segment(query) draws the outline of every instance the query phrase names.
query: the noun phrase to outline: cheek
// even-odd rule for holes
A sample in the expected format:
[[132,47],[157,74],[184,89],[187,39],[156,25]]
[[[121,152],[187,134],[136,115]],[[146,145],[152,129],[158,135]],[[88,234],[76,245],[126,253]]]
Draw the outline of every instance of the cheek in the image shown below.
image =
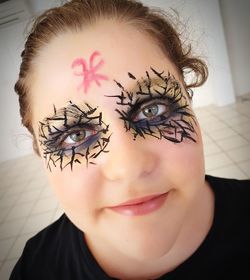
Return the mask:
[[[174,191],[173,201],[173,205],[172,209],[178,209],[177,212],[172,212],[173,218],[176,213],[186,213],[188,209],[192,206],[204,183],[204,176],[205,172],[204,165],[204,159],[203,154],[202,143],[200,142],[195,143],[187,141],[178,144],[170,143],[165,142],[158,146],[159,157],[161,160],[161,168],[163,176],[162,181],[167,182],[168,188],[173,189]],[[160,151],[160,145],[162,148]]]
[[202,146],[201,146],[197,144],[187,145],[186,146],[184,142],[181,148],[176,147],[173,151],[170,152],[171,157],[172,157],[176,158],[172,161],[174,162],[173,166],[173,170],[175,170],[175,174],[181,178],[186,178],[190,180],[196,180],[196,178],[204,177],[204,162],[203,151]]
[[97,207],[96,203],[98,200],[98,194],[100,193],[99,186],[101,185],[100,182],[99,177],[95,169],[96,167],[87,169],[85,166],[80,166],[72,170],[71,172],[70,168],[67,168],[62,171],[58,170],[54,170],[48,174],[49,181],[61,205],[67,214],[67,211],[76,211],[80,210],[81,213],[88,212]]
[[187,140],[176,144],[164,139],[159,143],[155,145],[155,150],[161,160],[162,165],[166,175],[172,183],[177,185],[181,187],[189,183],[186,181],[193,182],[201,182],[204,178],[204,172],[205,174],[204,165],[204,159],[202,141],[198,133],[197,141],[196,143]]

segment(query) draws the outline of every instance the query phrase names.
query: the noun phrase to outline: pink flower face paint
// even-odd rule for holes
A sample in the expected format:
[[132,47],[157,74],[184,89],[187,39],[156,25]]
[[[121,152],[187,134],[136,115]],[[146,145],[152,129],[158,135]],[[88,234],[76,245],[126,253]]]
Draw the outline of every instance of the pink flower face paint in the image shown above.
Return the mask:
[[97,73],[103,65],[104,64],[104,60],[102,59],[95,65],[94,61],[97,56],[100,56],[100,52],[96,51],[90,56],[89,62],[89,66],[87,63],[85,59],[83,58],[78,58],[74,60],[71,66],[73,69],[77,68],[77,67],[81,69],[81,71],[76,71],[73,73],[77,76],[81,76],[83,77],[82,82],[78,85],[77,90],[79,90],[83,89],[84,93],[87,93],[91,83],[95,82],[98,86],[101,86],[101,80],[108,80],[108,77],[102,74]]

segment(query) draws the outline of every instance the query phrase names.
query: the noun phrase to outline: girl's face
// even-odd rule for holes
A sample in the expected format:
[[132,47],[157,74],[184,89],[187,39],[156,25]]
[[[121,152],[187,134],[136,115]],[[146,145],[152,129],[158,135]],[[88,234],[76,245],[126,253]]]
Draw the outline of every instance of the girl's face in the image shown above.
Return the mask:
[[186,220],[190,218],[187,213],[194,202],[199,191],[204,185],[204,168],[202,142],[199,128],[180,77],[174,66],[152,39],[130,26],[110,21],[101,21],[94,26],[86,27],[83,31],[65,33],[52,40],[40,53],[34,63],[34,71],[30,79],[31,103],[33,110],[32,122],[50,182],[66,214],[78,228],[84,231],[87,242],[92,250],[115,251],[139,259],[148,259],[166,254],[174,244]]

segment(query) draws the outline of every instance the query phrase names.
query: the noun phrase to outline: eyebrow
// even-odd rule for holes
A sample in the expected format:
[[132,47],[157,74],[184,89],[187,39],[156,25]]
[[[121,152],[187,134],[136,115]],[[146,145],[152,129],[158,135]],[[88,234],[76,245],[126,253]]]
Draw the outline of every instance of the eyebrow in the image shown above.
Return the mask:
[[[83,115],[84,117],[88,117],[88,115],[92,115],[97,109],[97,106],[96,108],[92,108],[88,103],[84,103],[85,107],[86,105],[87,107],[85,111],[80,104],[75,104],[71,101],[69,101],[67,105],[58,109],[57,110],[55,106],[53,103],[54,112],[55,113],[51,115],[43,118],[42,123],[44,122],[45,123],[49,121],[61,121],[59,120],[65,121],[65,118],[70,117],[67,115],[69,115],[73,118],[79,118],[79,116]],[[100,116],[97,116],[94,118],[98,118]],[[101,113],[97,114],[100,115],[100,114]]]
[[[153,78],[147,77],[143,77],[139,79],[138,79],[131,89],[131,90],[133,93],[137,93],[141,92],[140,96],[141,95],[143,95],[143,91],[146,89],[152,88],[151,89],[151,91],[154,86],[159,86],[159,87],[163,86],[164,83],[166,83],[166,81],[160,78]],[[145,95],[149,95],[151,92],[148,91]]]
[[[161,84],[166,83],[166,80],[162,77],[157,77],[151,78],[148,74],[147,76],[136,79],[129,71],[128,73],[129,77],[136,81],[134,82],[132,87],[128,87],[128,89],[126,89],[120,83],[115,80],[116,84],[122,89],[127,92],[131,92],[135,93],[138,92],[138,89],[146,87],[151,87],[155,85],[161,86]],[[174,78],[176,77],[170,75],[167,77],[171,77],[171,81],[175,81],[176,82],[180,85],[179,81]],[[131,77],[133,76],[133,78]]]
[[[123,92],[127,94],[127,96],[124,96],[124,100],[128,99],[129,96],[131,96],[132,105],[136,98],[136,96],[140,95],[140,101],[144,101],[149,96],[153,96],[160,93],[158,91],[153,89],[154,86],[158,86],[163,89],[167,87],[168,83],[161,74],[156,71],[151,67],[151,71],[153,72],[156,77],[150,77],[148,71],[146,71],[146,76],[142,77],[138,79],[132,74],[128,71],[128,75],[130,79],[134,80],[133,86],[127,89],[120,83],[114,80],[117,85],[121,88]],[[70,100],[67,105],[58,109],[53,105],[54,114],[47,116],[49,117],[44,117],[40,123],[45,123],[49,121],[65,121],[65,114],[71,113],[71,114],[74,119],[74,112],[75,114],[75,118],[77,118],[81,115],[87,116],[88,114],[92,114],[96,111],[98,107],[93,108],[87,103],[83,103],[89,108],[85,110],[82,109],[80,104],[75,104]],[[172,75],[168,71],[167,77],[170,81],[175,82],[180,86],[180,82]],[[114,95],[110,96],[105,94],[106,97],[116,97],[122,99],[121,94],[117,94],[119,95]],[[148,88],[152,88],[146,92],[145,93],[145,89],[150,89]],[[166,85],[165,87],[163,86],[164,82]],[[94,117],[98,119],[98,116]]]
[[49,140],[52,136],[52,139],[55,135],[59,135],[65,131],[65,130],[80,126],[86,126],[91,127],[102,126],[103,122],[102,117],[102,113],[94,114],[97,108],[92,108],[89,104],[85,103],[88,108],[86,111],[82,110],[79,106],[70,101],[68,105],[57,110],[54,105],[54,115],[50,117],[44,118],[44,120],[39,122],[39,138],[42,139]]
[[[177,80],[173,74],[171,74],[168,70],[165,74],[164,72],[165,72],[164,70],[160,72],[159,72],[152,67],[150,67],[150,71],[153,73],[154,77],[151,77],[149,73],[149,71],[145,71],[146,75],[141,77],[138,79],[132,74],[129,71],[128,74],[129,78],[135,80],[136,80],[136,86],[135,86],[131,89],[134,91],[136,91],[136,87],[144,85],[145,86],[157,84],[165,83],[170,80],[171,81],[175,81],[180,87],[180,81]],[[147,83],[148,82],[150,83]]]
[[[114,81],[121,90],[121,92],[117,95],[104,95],[107,97],[112,97],[117,98],[120,100],[115,104],[120,105],[126,105],[133,106],[136,104],[146,101],[151,98],[167,96],[170,91],[178,89],[181,90],[181,86],[179,81],[169,72],[163,77],[164,71],[158,72],[150,66],[150,70],[154,73],[154,77],[150,77],[149,73],[150,72],[146,71],[146,76],[137,79],[134,75],[129,72],[128,73],[129,78],[135,80],[132,86],[126,88],[119,82],[115,80]],[[156,87],[164,91],[160,92]]]

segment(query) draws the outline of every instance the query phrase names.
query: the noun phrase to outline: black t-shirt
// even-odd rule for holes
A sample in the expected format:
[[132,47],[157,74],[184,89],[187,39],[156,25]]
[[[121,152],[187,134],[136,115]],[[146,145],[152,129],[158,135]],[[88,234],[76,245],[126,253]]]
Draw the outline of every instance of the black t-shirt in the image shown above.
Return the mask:
[[[206,180],[210,183],[212,189],[215,195],[215,214],[213,224],[206,238],[194,254],[173,271],[159,278],[163,280],[171,279],[175,280],[186,279],[199,280],[250,279],[250,180],[223,179],[210,176],[206,176]],[[85,242],[83,233],[68,219],[66,215],[62,215],[58,220],[37,234],[27,242],[22,255],[12,272],[10,280],[49,280],[53,279],[60,280],[96,280],[115,279],[109,277],[98,264],[89,250]]]

